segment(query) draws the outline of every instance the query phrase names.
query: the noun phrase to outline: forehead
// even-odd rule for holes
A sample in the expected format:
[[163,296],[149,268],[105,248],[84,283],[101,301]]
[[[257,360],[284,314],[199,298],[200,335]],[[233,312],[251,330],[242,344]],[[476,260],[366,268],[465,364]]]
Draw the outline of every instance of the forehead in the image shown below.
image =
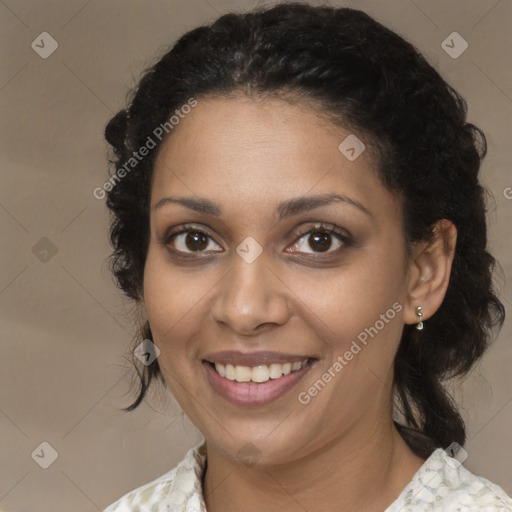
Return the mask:
[[[333,125],[309,104],[292,105],[280,99],[257,100],[243,96],[229,98],[199,99],[196,107],[183,117],[162,146],[155,162],[152,191],[152,205],[168,194],[193,195],[211,198],[215,202],[257,206],[281,203],[284,198],[310,194],[339,193],[364,203],[393,199],[378,178],[375,160],[367,149],[372,145],[363,136]],[[340,147],[347,138],[350,144],[357,138],[367,147],[357,158],[350,160]]]

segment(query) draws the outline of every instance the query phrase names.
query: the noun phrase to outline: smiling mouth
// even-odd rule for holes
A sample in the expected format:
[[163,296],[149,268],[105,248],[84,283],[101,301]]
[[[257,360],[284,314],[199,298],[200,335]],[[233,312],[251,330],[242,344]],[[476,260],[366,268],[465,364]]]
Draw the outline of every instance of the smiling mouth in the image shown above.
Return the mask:
[[219,396],[235,405],[244,407],[263,406],[289,395],[302,379],[317,366],[318,359],[309,355],[288,353],[266,350],[247,352],[225,350],[205,355],[201,361],[205,377],[211,388]]
[[218,375],[231,381],[235,381],[239,383],[249,382],[254,383],[264,383],[270,380],[274,380],[299,371],[314,360],[310,358],[308,358],[300,362],[272,363],[268,365],[246,366],[217,363],[206,361],[215,371]]

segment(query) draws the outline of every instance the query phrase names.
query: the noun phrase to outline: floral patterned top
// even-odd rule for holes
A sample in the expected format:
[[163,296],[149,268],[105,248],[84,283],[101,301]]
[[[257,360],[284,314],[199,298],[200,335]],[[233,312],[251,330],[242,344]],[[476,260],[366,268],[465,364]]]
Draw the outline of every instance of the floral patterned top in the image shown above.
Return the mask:
[[[449,456],[442,448],[438,448],[430,455],[398,497],[384,512],[512,512],[512,498],[506,494],[502,488],[481,477],[474,475],[455,459]],[[154,480],[130,492],[106,508],[103,512],[207,512],[202,491],[202,479],[206,457],[206,445],[204,441],[187,452],[184,458],[176,467]]]

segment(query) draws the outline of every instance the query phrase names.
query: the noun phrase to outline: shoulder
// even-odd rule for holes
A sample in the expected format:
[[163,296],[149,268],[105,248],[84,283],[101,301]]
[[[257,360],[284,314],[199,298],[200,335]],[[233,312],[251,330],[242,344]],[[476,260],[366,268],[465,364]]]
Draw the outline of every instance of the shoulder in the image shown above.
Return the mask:
[[397,499],[385,512],[471,512],[475,511],[494,512],[512,512],[512,500],[502,488],[482,477],[476,476],[455,459],[449,456],[442,448],[438,448],[432,453],[405,488]]
[[177,466],[154,480],[129,492],[107,507],[103,512],[167,512],[177,510],[181,506],[189,510],[196,510],[200,512],[204,509],[202,493],[202,477],[206,455],[206,446],[204,442],[189,450]]

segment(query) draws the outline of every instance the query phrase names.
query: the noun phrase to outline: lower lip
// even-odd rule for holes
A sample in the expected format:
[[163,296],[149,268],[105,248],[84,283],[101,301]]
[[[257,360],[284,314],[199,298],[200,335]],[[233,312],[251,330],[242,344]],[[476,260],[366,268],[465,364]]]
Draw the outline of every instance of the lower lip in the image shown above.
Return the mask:
[[230,402],[237,405],[264,405],[276,400],[292,389],[299,381],[311,368],[315,361],[310,361],[300,369],[287,375],[284,375],[277,379],[270,379],[264,383],[244,382],[240,383],[234,380],[230,380],[218,374],[209,362],[203,362],[207,375],[209,381],[213,388],[224,398]]

